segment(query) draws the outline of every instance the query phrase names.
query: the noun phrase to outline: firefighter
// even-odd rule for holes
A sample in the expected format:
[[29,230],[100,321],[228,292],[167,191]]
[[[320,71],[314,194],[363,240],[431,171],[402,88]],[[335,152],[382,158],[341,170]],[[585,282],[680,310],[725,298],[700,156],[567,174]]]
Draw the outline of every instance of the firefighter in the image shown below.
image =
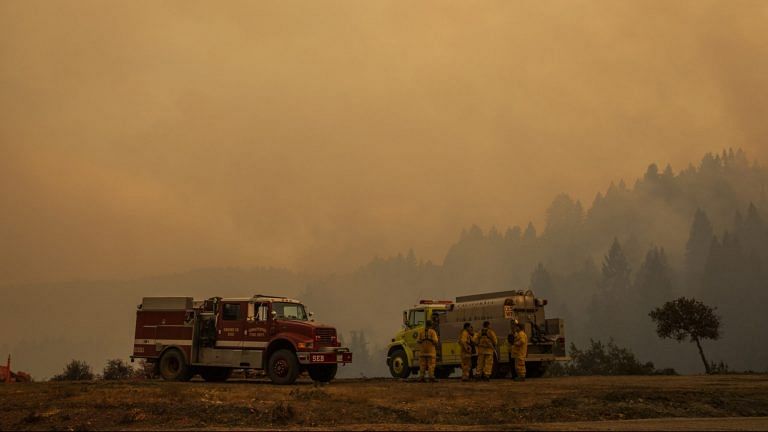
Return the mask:
[[458,340],[462,350],[461,357],[462,381],[468,381],[470,377],[472,358],[472,352],[473,344],[472,340],[473,334],[473,329],[470,323],[466,322],[464,325]]
[[514,324],[512,342],[512,347],[510,355],[514,358],[516,375],[514,379],[516,381],[524,381],[526,373],[525,362],[527,355],[528,338],[526,333],[525,333],[523,324],[515,320]]
[[475,333],[473,337],[473,341],[477,347],[478,358],[477,367],[477,374],[481,380],[489,380],[492,372],[493,364],[493,358],[498,341],[498,339],[495,333],[490,327],[490,321],[485,321],[480,332]]
[[436,363],[436,355],[438,343],[438,336],[436,332],[432,327],[432,320],[427,320],[424,328],[420,329],[418,333],[418,341],[420,345],[419,363],[420,375],[419,382],[426,382],[425,375],[428,380],[432,382],[436,382],[435,375],[434,375]]

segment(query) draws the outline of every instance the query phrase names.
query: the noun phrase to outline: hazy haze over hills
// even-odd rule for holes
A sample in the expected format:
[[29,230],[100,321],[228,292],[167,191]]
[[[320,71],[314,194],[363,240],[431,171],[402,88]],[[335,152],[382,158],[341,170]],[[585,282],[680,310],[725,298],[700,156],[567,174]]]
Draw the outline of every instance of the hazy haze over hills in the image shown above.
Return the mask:
[[295,2],[99,2],[3,1],[0,12],[0,282],[21,282],[138,277],[203,267],[271,265],[318,273],[351,270],[376,255],[386,256],[414,247],[420,256],[440,263],[455,234],[465,227],[534,223],[541,226],[550,197],[564,191],[587,203],[612,180],[633,178],[651,162],[670,163],[677,171],[706,152],[726,147],[744,148],[750,156],[765,160],[768,145],[765,25],[768,7],[764,2],[569,1],[555,2]]

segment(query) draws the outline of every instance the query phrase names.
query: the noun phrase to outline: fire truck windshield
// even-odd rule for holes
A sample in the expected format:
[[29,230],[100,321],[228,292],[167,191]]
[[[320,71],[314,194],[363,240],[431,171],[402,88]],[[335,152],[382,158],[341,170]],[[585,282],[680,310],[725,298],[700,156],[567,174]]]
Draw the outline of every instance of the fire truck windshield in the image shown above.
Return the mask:
[[277,318],[281,319],[298,320],[304,321],[308,320],[308,318],[303,305],[298,303],[273,302],[272,305],[272,309],[276,314]]

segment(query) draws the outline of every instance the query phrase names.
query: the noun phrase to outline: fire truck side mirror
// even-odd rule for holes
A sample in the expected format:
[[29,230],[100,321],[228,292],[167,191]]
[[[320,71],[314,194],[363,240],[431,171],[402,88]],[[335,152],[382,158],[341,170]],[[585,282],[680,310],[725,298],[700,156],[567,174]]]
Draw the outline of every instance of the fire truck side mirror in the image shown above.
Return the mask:
[[403,326],[408,327],[408,315],[407,311],[403,311],[402,320]]

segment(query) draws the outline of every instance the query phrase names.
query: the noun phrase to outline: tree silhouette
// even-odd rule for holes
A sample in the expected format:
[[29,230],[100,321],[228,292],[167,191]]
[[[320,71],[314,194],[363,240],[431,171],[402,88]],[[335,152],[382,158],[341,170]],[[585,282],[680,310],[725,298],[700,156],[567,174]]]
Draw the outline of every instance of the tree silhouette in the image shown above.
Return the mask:
[[538,296],[549,296],[553,294],[553,284],[551,276],[542,263],[538,263],[531,275],[530,284],[530,289]]
[[626,257],[617,238],[615,238],[608,253],[605,257],[602,266],[602,273],[601,288],[605,291],[612,292],[618,294],[629,289],[630,283],[630,276],[631,270]]
[[523,240],[530,241],[534,241],[537,237],[537,233],[535,228],[532,222],[529,222],[523,235]]
[[653,247],[647,253],[644,261],[641,265],[636,275],[635,288],[637,293],[644,304],[651,305],[665,298],[670,298],[672,291],[672,272],[667,261],[666,255],[663,248]]
[[589,322],[588,331],[591,335],[598,337],[613,337],[620,340],[625,334],[630,325],[628,315],[623,312],[632,303],[629,298],[630,293],[630,267],[617,239],[614,240],[608,253],[603,260],[601,277],[598,283],[597,292],[593,295],[588,311]]
[[685,261],[686,284],[689,289],[697,289],[700,283],[700,279],[706,263],[714,237],[712,225],[705,212],[700,208],[696,210],[690,230],[689,238],[686,244]]
[[574,201],[565,193],[557,195],[546,212],[546,225],[544,233],[548,236],[566,236],[575,232],[582,223],[583,215],[583,208],[579,201]]
[[701,339],[717,340],[720,336],[719,331],[721,323],[719,318],[715,313],[715,309],[693,298],[681,297],[673,301],[667,302],[662,306],[651,311],[648,316],[657,324],[656,332],[660,338],[672,338],[680,342],[687,339],[691,342],[695,342],[706,371],[709,375],[711,370],[701,345]]

